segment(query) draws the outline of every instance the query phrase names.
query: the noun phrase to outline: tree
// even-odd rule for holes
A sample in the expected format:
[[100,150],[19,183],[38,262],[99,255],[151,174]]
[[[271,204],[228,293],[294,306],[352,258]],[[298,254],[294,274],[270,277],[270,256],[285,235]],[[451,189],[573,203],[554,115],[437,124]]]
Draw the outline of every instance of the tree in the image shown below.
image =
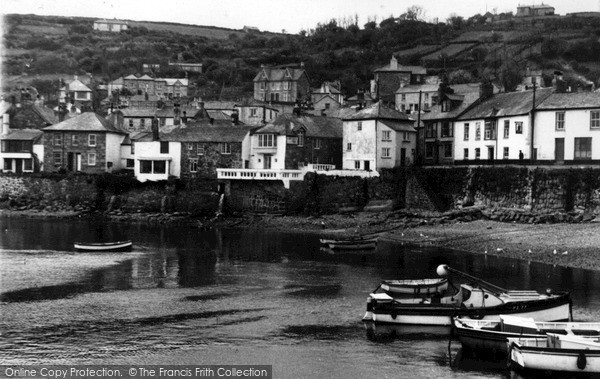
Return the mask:
[[447,24],[451,26],[454,30],[459,30],[463,27],[465,23],[464,18],[454,13],[450,15],[450,16],[447,20]]
[[424,10],[421,6],[417,5],[413,5],[408,8],[407,9],[405,13],[401,14],[399,18],[402,20],[418,21],[422,21],[425,15],[425,11]]

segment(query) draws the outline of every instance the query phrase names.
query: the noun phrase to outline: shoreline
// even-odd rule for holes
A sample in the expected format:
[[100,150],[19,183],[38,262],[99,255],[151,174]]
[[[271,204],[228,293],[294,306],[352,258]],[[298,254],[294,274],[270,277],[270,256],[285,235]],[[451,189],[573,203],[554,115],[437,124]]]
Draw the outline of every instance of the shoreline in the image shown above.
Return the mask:
[[538,224],[496,221],[487,219],[476,219],[471,221],[447,220],[441,219],[439,214],[426,214],[388,211],[382,212],[358,212],[343,214],[316,216],[250,215],[205,221],[194,219],[185,214],[156,214],[152,213],[128,214],[88,214],[82,215],[77,212],[37,212],[2,209],[0,213],[0,217],[14,217],[52,219],[81,219],[100,218],[109,222],[141,222],[151,224],[173,225],[190,224],[200,228],[215,226],[239,228],[252,228],[302,232],[324,235],[339,235],[380,233],[380,238],[410,244],[439,246],[476,254],[486,254],[575,268],[600,270],[600,223],[592,222]]

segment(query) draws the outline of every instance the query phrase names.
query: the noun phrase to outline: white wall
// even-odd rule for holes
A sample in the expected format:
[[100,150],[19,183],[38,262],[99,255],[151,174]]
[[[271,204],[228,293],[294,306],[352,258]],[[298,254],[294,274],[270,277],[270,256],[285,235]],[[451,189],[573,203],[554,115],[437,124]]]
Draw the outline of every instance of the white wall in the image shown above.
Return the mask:
[[555,127],[555,118],[556,111],[537,111],[535,116],[536,128],[534,136],[535,142],[535,146],[538,150],[538,159],[547,160],[555,160],[555,138],[564,138],[564,160],[574,160],[574,144],[575,138],[588,137],[592,137],[592,160],[600,159],[600,128],[590,129],[590,109],[583,110],[566,110],[565,113],[564,131],[557,131]]
[[[355,161],[360,161],[360,170],[364,169],[364,160],[370,161],[370,170],[376,170],[376,157],[377,141],[376,120],[362,120],[362,130],[358,131],[358,121],[352,120],[343,122],[343,160],[342,165],[343,169],[351,170],[355,170]],[[347,149],[348,143],[351,143],[351,150]]]
[[276,170],[281,170],[285,168],[285,160],[287,137],[284,135],[274,135],[278,145],[274,147],[258,147],[258,135],[256,134],[250,137],[251,148],[250,153],[250,169],[264,169],[264,155],[271,155],[271,169]]
[[[180,177],[181,169],[181,142],[169,142],[169,154],[160,154],[160,141],[151,141],[149,142],[135,142],[135,160],[134,173],[137,179],[142,182],[148,180],[154,181],[165,180],[170,176]],[[167,160],[167,171],[165,174],[143,173],[145,174],[140,173],[140,159],[157,158],[161,160],[171,158],[170,160]]]
[[124,135],[111,133],[106,133],[106,162],[112,162],[113,165],[111,169],[107,168],[107,172],[118,170],[122,168],[121,155],[121,144],[125,137]]

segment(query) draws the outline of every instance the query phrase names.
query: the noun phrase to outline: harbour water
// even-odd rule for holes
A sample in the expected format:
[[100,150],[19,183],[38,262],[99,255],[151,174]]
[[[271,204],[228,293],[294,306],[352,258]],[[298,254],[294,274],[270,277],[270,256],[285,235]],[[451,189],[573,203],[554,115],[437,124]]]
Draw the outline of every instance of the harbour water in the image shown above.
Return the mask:
[[[461,357],[459,341],[450,341],[449,330],[408,327],[367,329],[362,322],[367,297],[381,279],[434,277],[437,265],[443,263],[509,289],[570,290],[574,304],[573,317],[579,321],[600,320],[600,272],[564,268],[486,255],[475,255],[427,246],[405,246],[397,242],[382,240],[375,251],[335,252],[321,250],[317,234],[286,233],[248,229],[201,230],[183,227],[152,227],[135,224],[109,224],[87,221],[0,219],[0,331],[0,363],[5,364],[231,364],[272,365],[275,378],[342,378],[375,377],[514,378],[520,376],[506,369],[506,362],[485,362]],[[72,241],[104,241],[133,239],[134,251],[123,253],[77,253],[72,250]]]

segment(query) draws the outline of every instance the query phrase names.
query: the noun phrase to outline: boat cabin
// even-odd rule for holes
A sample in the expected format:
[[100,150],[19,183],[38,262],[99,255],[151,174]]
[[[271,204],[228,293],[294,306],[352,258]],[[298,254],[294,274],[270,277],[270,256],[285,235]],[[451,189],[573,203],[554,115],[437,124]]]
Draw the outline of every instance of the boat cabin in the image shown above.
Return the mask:
[[462,299],[462,305],[468,308],[474,308],[489,307],[504,304],[504,302],[501,298],[494,294],[482,288],[478,287],[474,287],[466,284],[462,284],[461,287],[460,295]]

